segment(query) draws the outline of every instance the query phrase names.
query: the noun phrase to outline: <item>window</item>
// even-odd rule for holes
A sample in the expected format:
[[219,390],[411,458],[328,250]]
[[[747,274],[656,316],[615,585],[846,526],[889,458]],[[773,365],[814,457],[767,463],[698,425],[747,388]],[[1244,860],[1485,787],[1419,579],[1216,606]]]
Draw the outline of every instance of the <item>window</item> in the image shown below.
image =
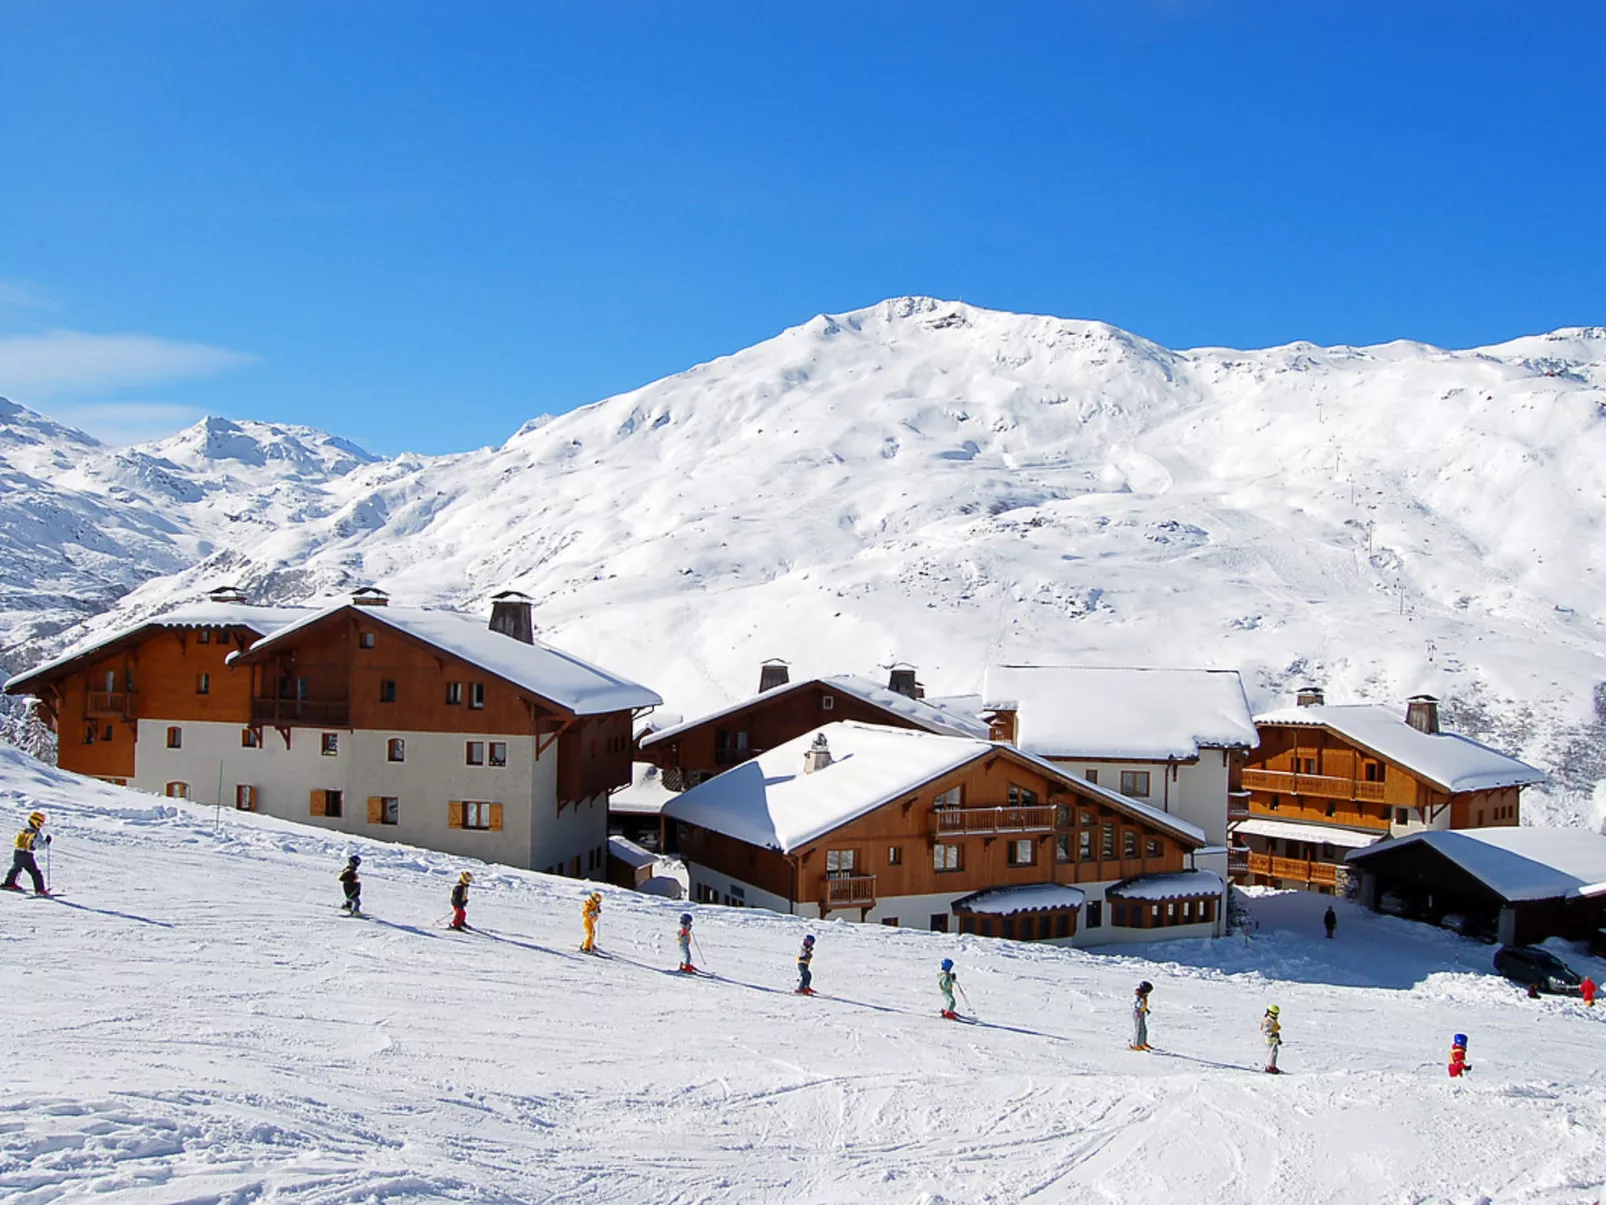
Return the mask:
[[111,742],[114,738],[114,727],[109,724],[104,726],[100,739],[104,742]]
[[891,927],[898,927],[899,923],[899,917],[883,917],[881,922],[884,926]]
[[1268,805],[1269,810],[1279,810],[1280,806],[1280,795],[1273,794],[1269,797]]
[[1314,776],[1317,774],[1317,762],[1315,758],[1299,758],[1299,772],[1305,775]]
[[405,762],[405,740],[401,738],[390,738],[387,742],[387,761],[395,763]]
[[174,781],[166,784],[165,793],[167,797],[182,799],[190,799],[190,788],[188,783]]
[[326,732],[321,734],[321,740],[320,751],[322,756],[337,756],[339,752],[339,733]]
[[211,643],[212,635],[210,629],[202,629],[197,632],[196,640],[198,644],[207,644]]
[[1084,810],[1079,813],[1079,824],[1083,826],[1092,826],[1095,822],[1095,817],[1093,813]]
[[1099,771],[1096,769],[1087,769],[1084,773],[1085,780],[1096,785],[1099,781]]
[[1165,905],[1165,924],[1171,925],[1176,923],[1177,910],[1177,906],[1175,902],[1167,902]]
[[1106,822],[1101,826],[1100,858],[1106,860],[1115,858],[1115,825],[1111,822]]
[[340,819],[343,813],[343,791],[334,789],[312,791],[311,814]]
[[483,709],[485,705],[485,688],[483,683],[470,683],[469,700],[470,709]]
[[250,727],[241,728],[240,743],[241,748],[260,748],[260,738],[257,730]]
[[834,710],[834,695],[826,694],[821,696],[821,704],[822,710]]
[[368,823],[390,826],[399,824],[399,799],[395,797],[368,797],[367,817]]
[[826,876],[832,878],[844,878],[853,876],[856,862],[856,850],[828,850],[826,854]]
[[1160,840],[1154,839],[1148,839],[1146,843],[1146,849],[1145,856],[1148,858],[1158,858],[1164,856],[1163,844]]
[[1395,823],[1403,825],[1409,824],[1410,820],[1409,814],[1409,810],[1405,808],[1395,808]]
[[208,695],[210,692],[210,677],[209,673],[204,672],[197,674],[196,685],[196,693],[200,695]]
[[467,741],[465,748],[465,764],[472,766],[480,766],[484,764],[484,741]]
[[488,758],[490,765],[494,767],[505,767],[507,763],[507,742],[489,742]]
[[940,932],[944,933],[948,932],[949,926],[949,917],[947,913],[930,914],[930,930],[933,932]]
[[451,682],[446,684],[446,704],[454,706],[461,705],[463,698],[463,684],[459,682]]
[[1007,852],[1007,864],[1013,866],[1030,866],[1035,864],[1036,842],[1031,839],[1017,839],[1009,842]]
[[1385,767],[1383,763],[1368,760],[1364,765],[1364,777],[1366,782],[1385,782]]
[[1132,798],[1148,798],[1150,793],[1150,773],[1146,771],[1122,771],[1120,777],[1120,793]]
[[361,631],[358,636],[358,647],[361,649],[373,649],[375,646],[375,633],[371,631]]
[[1181,905],[1181,923],[1186,924],[1192,923],[1193,917],[1193,901],[1183,901]]
[[1055,805],[1054,823],[1056,828],[1065,828],[1070,826],[1072,821],[1072,811],[1067,805]]
[[485,831],[501,829],[501,805],[484,802],[465,802],[461,804],[463,819],[461,828]]
[[1124,901],[1117,900],[1112,902],[1112,924],[1117,927],[1128,927],[1127,907]]
[[1012,783],[1008,787],[1008,804],[1012,807],[1026,807],[1035,806],[1038,802],[1038,796],[1036,792]]
[[83,744],[92,744],[96,742],[98,734],[98,730],[94,723],[86,726],[85,734],[83,740]]
[[180,727],[174,726],[166,728],[166,747],[170,749],[180,749],[182,746],[182,731]]
[[1123,830],[1123,857],[1130,859],[1138,857],[1139,841],[1138,833],[1132,830]]
[[887,862],[889,866],[897,866],[902,865],[902,850],[901,846],[892,846],[888,848]]
[[1061,834],[1056,837],[1056,861],[1060,863],[1072,862],[1071,834]]
[[1336,816],[1337,805],[1335,801],[1330,801],[1326,804],[1325,813],[1326,817],[1332,817]]
[[1077,860],[1082,861],[1092,860],[1093,853],[1092,848],[1092,841],[1093,833],[1091,829],[1079,831],[1077,835]]
[[963,806],[963,785],[957,785],[937,795],[934,801],[934,807],[939,810],[955,809]]
[[936,844],[933,849],[934,865],[934,871],[957,871],[962,869],[962,847],[955,844]]
[[1475,824],[1479,826],[1484,825],[1484,813],[1483,809],[1479,809],[1476,814],[1476,819]]
[[1102,927],[1102,901],[1093,901],[1086,904],[1086,922],[1089,929]]
[[236,788],[235,806],[237,810],[248,811],[254,811],[257,807],[257,797],[255,787],[251,785],[239,784]]
[[395,703],[397,694],[395,680],[386,679],[380,682],[379,699],[380,703]]

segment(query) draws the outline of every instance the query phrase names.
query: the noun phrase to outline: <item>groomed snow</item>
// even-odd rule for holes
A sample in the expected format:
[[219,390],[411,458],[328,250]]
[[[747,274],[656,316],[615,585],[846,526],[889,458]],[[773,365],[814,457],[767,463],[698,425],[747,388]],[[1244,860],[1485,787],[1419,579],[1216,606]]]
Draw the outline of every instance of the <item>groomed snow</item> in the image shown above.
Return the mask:
[[1259,741],[1240,677],[1235,670],[1005,665],[987,669],[984,696],[988,708],[1014,707],[1017,711],[1017,745],[1030,753],[1049,758],[1146,760],[1193,759],[1204,748],[1254,748]]
[[1318,825],[1253,817],[1233,825],[1233,833],[1327,844],[1348,848],[1362,848],[1372,845],[1384,836],[1380,833],[1365,833],[1354,830]]
[[1075,886],[1048,883],[1012,886],[983,890],[955,901],[953,907],[976,913],[995,915],[1010,915],[1022,912],[1078,908],[1085,902],[1086,893]]
[[1371,704],[1346,704],[1286,708],[1255,716],[1256,723],[1324,727],[1407,769],[1451,793],[1544,783],[1545,773],[1470,738],[1452,732],[1425,733],[1405,722],[1405,708]]
[[[675,975],[674,919],[689,906],[602,886],[601,960],[578,956],[580,902],[594,884],[499,868],[225,811],[85,782],[0,750],[0,800],[13,824],[36,806],[49,813],[58,901],[0,896],[0,980],[10,1044],[0,1122],[0,1196],[10,1205],[548,1203],[748,1205],[791,1201],[902,1205],[1188,1201],[1196,1205],[1465,1204],[1582,1205],[1601,1196],[1606,1166],[1606,1064],[1596,1057],[1606,1017],[1574,1000],[1533,1000],[1489,972],[1491,947],[1338,902],[1337,940],[1320,936],[1325,896],[1252,893],[1254,936],[1103,953],[691,905],[702,959],[720,978]],[[953,957],[979,1025],[941,1022],[935,977],[940,958]],[[348,851],[361,852],[367,922],[341,918],[335,876]],[[454,936],[441,928],[449,886],[465,866],[476,874],[468,915],[483,932]],[[1282,1007],[1285,1077],[1264,1077],[1257,1022],[1269,1002]],[[1153,981],[1150,1056],[1125,1049],[1132,984]],[[803,932],[818,934],[814,1000],[793,996],[793,962]],[[1451,1082],[1442,1065],[1452,1032],[1470,1034],[1472,1077]],[[1601,981],[1606,966],[1559,951]]]
[[1512,826],[1412,833],[1348,855],[1347,860],[1364,868],[1367,854],[1383,854],[1415,841],[1426,843],[1511,902],[1582,895],[1588,887],[1606,879],[1606,836],[1575,828],[1528,827]]
[[[365,618],[394,628],[446,651],[578,715],[592,715],[655,706],[663,701],[656,693],[621,676],[542,643],[526,644],[489,628],[488,621],[453,611],[387,605],[353,608]],[[297,632],[352,606],[345,601],[310,613],[254,645],[251,654],[274,648]]]
[[1131,900],[1160,901],[1189,897],[1220,895],[1224,888],[1223,879],[1212,871],[1197,869],[1181,872],[1141,876],[1124,881],[1106,890],[1107,897]]

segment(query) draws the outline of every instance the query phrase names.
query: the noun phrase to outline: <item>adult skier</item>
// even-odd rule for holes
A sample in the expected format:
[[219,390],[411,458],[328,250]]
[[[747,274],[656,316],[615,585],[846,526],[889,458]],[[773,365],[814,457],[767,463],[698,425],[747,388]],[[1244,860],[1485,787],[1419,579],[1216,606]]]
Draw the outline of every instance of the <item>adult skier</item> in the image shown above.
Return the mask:
[[467,929],[466,916],[466,908],[468,900],[469,888],[472,882],[471,872],[465,871],[461,873],[458,881],[452,890],[450,898],[453,915],[449,927],[456,930]]
[[798,994],[810,995],[814,994],[811,986],[812,980],[811,963],[814,952],[815,940],[814,935],[805,935],[797,960],[797,965],[799,976],[799,983],[796,990]]
[[950,958],[944,958],[940,965],[940,971],[937,982],[944,1001],[944,1007],[941,1014],[945,1019],[957,1020],[955,993],[957,986],[957,975],[954,969],[954,961]]
[[1323,922],[1325,933],[1327,939],[1333,939],[1337,923],[1337,917],[1336,913],[1330,904],[1327,908],[1323,918]]
[[580,952],[595,953],[596,928],[602,907],[602,895],[594,890],[585,900],[582,910],[582,921],[584,932],[584,938],[580,948]]
[[1280,1021],[1280,1008],[1274,1004],[1268,1007],[1259,1026],[1268,1048],[1268,1061],[1263,1071],[1273,1074],[1281,1074],[1277,1064],[1279,1050],[1282,1043]]
[[339,876],[339,880],[342,885],[344,896],[343,911],[352,916],[361,916],[360,897],[361,887],[358,870],[361,860],[358,855],[352,854]]
[[1455,1034],[1453,1038],[1448,1071],[1449,1077],[1456,1078],[1471,1070],[1471,1066],[1466,1062],[1467,1037],[1463,1034]]
[[14,840],[14,851],[12,867],[3,884],[4,889],[15,891],[23,890],[17,883],[18,876],[25,870],[32,880],[35,894],[42,896],[50,894],[38,866],[34,851],[38,844],[50,845],[51,837],[42,833],[46,818],[42,812],[36,811],[30,814],[26,827],[18,832]]
[[1133,1034],[1130,1048],[1135,1051],[1148,1051],[1152,1049],[1147,1040],[1147,1017],[1149,1013],[1149,996],[1153,989],[1153,984],[1146,980],[1139,983],[1136,987],[1132,1011],[1133,1027]]
[[680,954],[680,960],[679,971],[685,973],[696,973],[697,968],[693,964],[691,958],[692,926],[693,919],[691,913],[683,913],[680,917],[680,927],[678,931],[677,938]]

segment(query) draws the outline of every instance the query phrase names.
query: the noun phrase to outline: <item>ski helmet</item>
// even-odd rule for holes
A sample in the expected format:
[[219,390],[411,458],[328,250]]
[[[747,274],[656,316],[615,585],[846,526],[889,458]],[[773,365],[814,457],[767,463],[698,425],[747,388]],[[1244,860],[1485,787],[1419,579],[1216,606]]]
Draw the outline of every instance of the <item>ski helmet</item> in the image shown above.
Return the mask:
[[1274,1004],[1269,1006],[1266,1011],[1268,1015],[1275,1017],[1280,1015],[1280,1007]]
[[35,811],[30,814],[28,820],[30,825],[34,827],[42,827],[46,820],[45,814],[39,811]]
[[944,958],[941,963],[941,969],[944,971],[952,971],[954,964],[952,958]]
[[816,940],[813,934],[805,936],[803,940],[804,945],[812,946]]
[[359,855],[353,854],[348,858],[348,864],[355,867],[361,863],[361,859]]
[[1145,980],[1137,984],[1136,992],[1141,995],[1146,995],[1153,991],[1153,985],[1149,981]]
[[461,872],[459,882],[463,884],[470,884],[473,879],[471,872],[467,871]]
[[680,923],[683,925],[691,925],[693,919],[691,914],[687,913],[683,913],[680,917]]
[[1452,1046],[1465,1049],[1468,1043],[1467,1035],[1458,1033],[1453,1036]]

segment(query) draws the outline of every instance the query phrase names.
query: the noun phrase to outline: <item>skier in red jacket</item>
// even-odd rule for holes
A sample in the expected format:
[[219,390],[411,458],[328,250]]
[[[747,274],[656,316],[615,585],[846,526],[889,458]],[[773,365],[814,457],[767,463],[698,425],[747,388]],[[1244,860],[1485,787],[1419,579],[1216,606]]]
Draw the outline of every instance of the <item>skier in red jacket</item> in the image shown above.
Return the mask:
[[1580,986],[1581,996],[1585,1006],[1594,1007],[1597,986],[1591,977],[1586,974]]
[[1448,1070],[1449,1077],[1458,1078],[1471,1069],[1470,1065],[1466,1061],[1467,1036],[1463,1034],[1455,1034],[1453,1039]]

